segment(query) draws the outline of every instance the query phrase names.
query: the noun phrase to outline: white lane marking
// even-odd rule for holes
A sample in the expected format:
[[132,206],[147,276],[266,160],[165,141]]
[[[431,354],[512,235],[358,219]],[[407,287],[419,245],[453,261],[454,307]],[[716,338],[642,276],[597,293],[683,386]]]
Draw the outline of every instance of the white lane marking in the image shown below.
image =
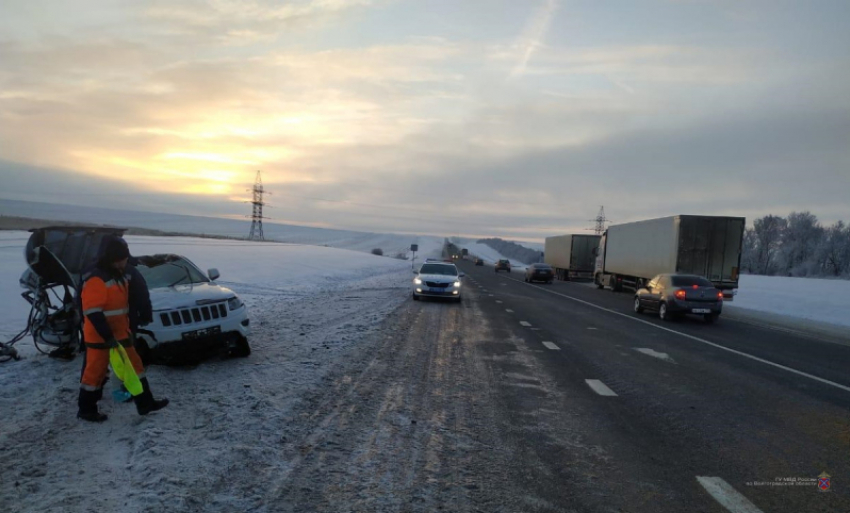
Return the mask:
[[713,477],[697,476],[696,478],[706,491],[722,506],[732,513],[762,513],[762,511],[746,498],[738,492],[730,485],[722,479],[718,477]]
[[494,297],[494,294],[489,294],[489,297]]
[[496,300],[497,305],[498,304],[502,304],[503,302],[500,300]]
[[525,327],[531,327],[531,324],[529,322],[525,321],[520,321],[519,324]]
[[657,352],[650,348],[633,348],[637,351],[644,354],[675,364],[676,362],[666,353]]
[[[617,315],[636,322],[642,323],[648,326],[684,337],[734,354],[778,368],[845,391],[850,393],[850,387],[798,370],[740,351],[717,344],[701,338],[658,325],[642,319],[597,305],[577,298],[556,292],[549,289],[537,287],[536,289],[584,304],[591,307]],[[525,284],[517,280],[513,280],[521,283]]]
[[588,330],[597,330],[597,328],[593,327],[587,327]]
[[532,327],[533,328],[529,328],[533,331],[540,331],[540,328],[536,328]]
[[612,396],[616,397],[618,395],[599,380],[595,380],[587,379],[586,382],[596,393],[602,396]]
[[542,344],[546,347],[551,350],[560,350],[560,349],[557,345],[552,342],[547,341],[543,341]]
[[509,313],[514,313],[514,311],[510,309],[506,309],[506,312]]

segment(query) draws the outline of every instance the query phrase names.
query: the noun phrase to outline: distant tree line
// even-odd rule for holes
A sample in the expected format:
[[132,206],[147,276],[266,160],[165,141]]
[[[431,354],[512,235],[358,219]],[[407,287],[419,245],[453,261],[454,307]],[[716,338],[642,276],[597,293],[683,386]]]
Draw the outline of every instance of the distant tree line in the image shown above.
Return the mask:
[[476,242],[485,244],[507,258],[527,264],[535,263],[540,261],[541,252],[536,250],[531,249],[515,243],[498,238],[489,238],[485,239],[481,239]]
[[816,216],[807,212],[793,212],[786,217],[768,215],[755,220],[752,227],[746,229],[742,251],[741,270],[752,274],[806,277],[838,277],[850,279],[850,227],[841,220],[829,226],[822,226]]

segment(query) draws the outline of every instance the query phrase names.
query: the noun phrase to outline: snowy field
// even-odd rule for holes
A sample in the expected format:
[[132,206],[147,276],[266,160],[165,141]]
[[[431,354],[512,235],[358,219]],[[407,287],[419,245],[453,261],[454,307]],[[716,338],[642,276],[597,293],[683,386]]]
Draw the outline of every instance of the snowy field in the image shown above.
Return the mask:
[[[259,486],[288,471],[274,449],[283,447],[294,407],[307,391],[321,387],[336,363],[357,352],[364,338],[378,335],[381,322],[410,295],[411,262],[324,247],[186,238],[127,237],[132,253],[176,252],[187,256],[202,268],[219,267],[222,283],[236,291],[250,308],[252,356],[244,359],[210,360],[195,368],[150,367],[149,376],[154,394],[169,397],[172,402],[165,410],[145,417],[138,416],[133,405],[113,403],[107,392],[100,408],[111,417],[103,424],[82,423],[75,418],[81,358],[68,362],[54,360],[37,353],[29,337],[16,344],[24,359],[0,364],[0,469],[0,508],[1,512],[182,511],[252,511],[261,504],[264,491]],[[17,283],[24,266],[22,251],[27,232],[0,232],[0,337],[6,339],[23,327],[28,309]]]
[[[158,213],[18,201],[0,199],[0,215],[84,223],[107,224],[114,226],[144,228],[170,232],[212,235],[245,238],[250,230],[250,219],[240,220]],[[381,248],[385,255],[392,256],[400,252],[407,252],[411,244],[419,244],[419,257],[439,257],[443,243],[443,237],[396,234],[385,234],[309,227],[266,222],[264,226],[265,239],[300,244],[325,245],[336,248],[367,252],[375,248]]]
[[747,275],[740,275],[739,292],[734,301],[724,306],[725,308],[753,310],[821,322],[850,326],[850,281],[821,279]]

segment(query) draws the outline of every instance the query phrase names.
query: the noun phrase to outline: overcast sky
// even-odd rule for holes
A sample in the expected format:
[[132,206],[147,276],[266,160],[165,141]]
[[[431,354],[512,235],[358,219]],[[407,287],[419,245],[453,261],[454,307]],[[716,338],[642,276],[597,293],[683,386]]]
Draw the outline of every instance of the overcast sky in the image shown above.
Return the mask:
[[589,228],[601,204],[614,223],[677,214],[761,216],[809,209],[827,223],[850,216],[850,2],[763,0],[586,0],[252,0],[61,1],[3,0],[0,12],[0,198],[239,218],[250,212],[247,189],[260,169],[270,195],[272,221],[347,229],[535,239]]

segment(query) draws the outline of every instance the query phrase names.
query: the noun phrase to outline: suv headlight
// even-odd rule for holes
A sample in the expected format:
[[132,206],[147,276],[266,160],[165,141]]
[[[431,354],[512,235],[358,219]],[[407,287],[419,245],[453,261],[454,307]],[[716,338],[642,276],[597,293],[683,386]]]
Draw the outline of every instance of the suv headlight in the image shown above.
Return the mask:
[[423,284],[422,283],[422,280],[419,278],[415,278],[414,280],[414,284],[419,285]]
[[455,281],[454,284],[453,284],[455,288],[459,288],[461,286],[461,282],[459,281]]
[[229,310],[232,311],[236,310],[242,307],[244,304],[240,298],[236,297],[231,297],[233,298],[228,299],[228,302]]

